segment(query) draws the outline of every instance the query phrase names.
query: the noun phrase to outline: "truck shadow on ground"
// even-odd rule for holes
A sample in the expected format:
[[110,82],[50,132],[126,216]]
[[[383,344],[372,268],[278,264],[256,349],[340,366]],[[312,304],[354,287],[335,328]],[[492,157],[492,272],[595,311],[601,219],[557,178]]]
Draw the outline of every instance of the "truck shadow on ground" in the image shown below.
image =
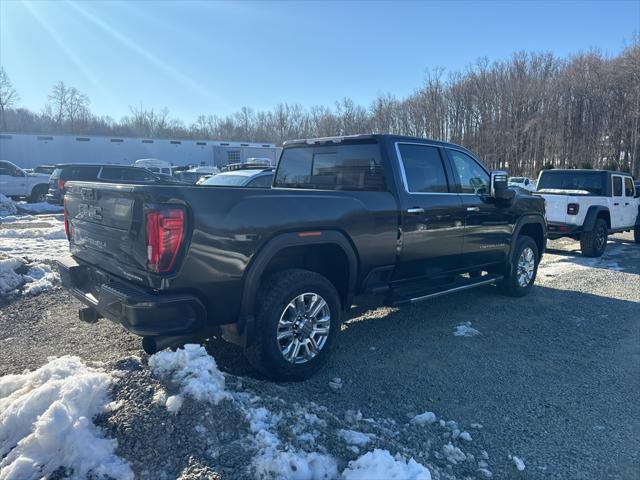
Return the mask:
[[[640,430],[640,407],[635,400],[640,394],[640,325],[638,321],[638,303],[578,292],[537,286],[528,297],[516,299],[498,295],[492,286],[397,309],[379,306],[373,299],[367,299],[348,316],[328,365],[310,380],[273,389],[287,402],[319,402],[338,414],[349,409],[361,409],[364,415],[404,422],[412,415],[429,410],[444,418],[454,419],[467,425],[477,421],[485,427],[474,435],[503,458],[514,452],[528,452],[527,470],[533,479],[560,473],[563,467],[583,458],[584,472],[623,476],[640,467],[640,440],[633,432]],[[237,348],[216,342],[208,346],[223,370],[236,375],[258,377]],[[455,325],[469,321],[481,334],[471,337],[455,337],[453,333]],[[334,377],[342,378],[342,388],[337,392],[327,387]]]

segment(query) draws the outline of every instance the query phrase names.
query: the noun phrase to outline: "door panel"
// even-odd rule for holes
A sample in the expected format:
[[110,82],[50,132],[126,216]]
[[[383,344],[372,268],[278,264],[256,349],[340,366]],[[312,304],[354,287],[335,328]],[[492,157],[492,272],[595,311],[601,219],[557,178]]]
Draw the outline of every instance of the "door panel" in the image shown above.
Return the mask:
[[460,185],[462,202],[465,210],[465,228],[463,248],[463,258],[464,266],[470,269],[485,265],[505,262],[508,254],[511,235],[514,225],[514,217],[509,207],[498,206],[492,198],[488,197],[490,185],[490,175],[474,158],[458,150],[448,149],[447,153],[451,159],[451,163]]
[[624,210],[625,226],[631,226],[635,225],[636,217],[638,214],[638,208],[634,196],[634,188],[633,181],[631,177],[623,177],[624,185]]
[[625,201],[623,185],[623,177],[620,175],[612,175],[612,199],[611,220],[612,228],[615,229],[626,226],[625,211],[624,205]]
[[401,247],[398,264],[394,274],[394,280],[404,280],[412,278],[428,278],[440,275],[460,268],[464,228],[464,212],[460,195],[450,192],[450,181],[447,176],[443,159],[443,153],[439,147],[422,144],[398,142],[396,146],[404,188],[400,189],[401,223]]

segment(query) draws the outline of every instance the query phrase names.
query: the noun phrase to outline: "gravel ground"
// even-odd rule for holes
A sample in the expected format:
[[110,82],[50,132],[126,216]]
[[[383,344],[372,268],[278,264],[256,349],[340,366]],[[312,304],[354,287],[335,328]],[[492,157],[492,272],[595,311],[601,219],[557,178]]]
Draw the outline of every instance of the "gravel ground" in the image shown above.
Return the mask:
[[[178,415],[171,414],[153,398],[165,389],[169,395],[177,386],[163,383],[150,372],[139,340],[108,321],[89,326],[76,320],[78,303],[62,290],[49,291],[36,297],[18,299],[0,308],[0,375],[38,368],[51,356],[72,354],[93,362],[102,362],[121,377],[111,393],[121,407],[95,420],[119,445],[117,454],[128,461],[139,478],[249,478],[248,466],[261,449],[252,440],[246,409],[264,408],[281,419],[274,428],[284,447],[330,454],[338,460],[340,468],[359,455],[336,434],[339,429],[351,429],[374,435],[362,452],[375,447],[412,456],[430,468],[434,478],[482,478],[492,472],[493,478],[636,479],[640,470],[640,247],[627,234],[612,237],[606,256],[596,260],[579,257],[577,242],[554,241],[542,263],[536,287],[526,299],[504,298],[492,288],[479,289],[397,309],[376,306],[376,299],[366,299],[351,312],[329,365],[311,380],[295,384],[275,384],[258,379],[236,347],[214,340],[206,346],[226,375],[227,388],[235,396],[214,406],[187,398]],[[430,410],[443,420],[455,420],[457,424],[412,425],[409,419]],[[470,337],[453,335],[454,327],[467,321],[481,333]],[[447,444],[464,451],[464,457],[454,464]],[[527,468],[519,472],[510,456],[521,457]],[[473,441],[464,440],[458,432],[468,430]]]

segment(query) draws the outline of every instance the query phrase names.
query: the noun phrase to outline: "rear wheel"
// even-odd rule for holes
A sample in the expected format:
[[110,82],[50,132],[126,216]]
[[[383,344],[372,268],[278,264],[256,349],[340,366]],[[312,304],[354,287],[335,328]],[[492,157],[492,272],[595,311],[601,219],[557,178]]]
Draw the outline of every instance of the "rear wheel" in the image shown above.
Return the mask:
[[336,336],[340,328],[342,312],[340,298],[334,286],[323,276],[311,271],[289,269],[275,274],[265,280],[266,289],[262,292],[257,301],[256,314],[256,338],[245,354],[253,366],[269,378],[280,381],[296,381],[308,378],[320,369],[327,361]]
[[640,243],[640,225],[636,225],[634,229],[634,240],[636,243]]
[[608,238],[608,229],[606,221],[602,218],[598,218],[592,230],[581,234],[580,240],[581,250],[583,255],[589,257],[601,257],[605,251]]
[[48,189],[48,185],[36,185],[33,189],[31,195],[27,199],[27,203],[36,203],[45,202]]
[[536,278],[539,261],[539,254],[537,245],[533,238],[526,236],[521,236],[517,241],[516,248],[514,255],[514,264],[510,270],[510,274],[501,282],[500,286],[504,294],[511,296],[518,297],[526,295],[532,288]]

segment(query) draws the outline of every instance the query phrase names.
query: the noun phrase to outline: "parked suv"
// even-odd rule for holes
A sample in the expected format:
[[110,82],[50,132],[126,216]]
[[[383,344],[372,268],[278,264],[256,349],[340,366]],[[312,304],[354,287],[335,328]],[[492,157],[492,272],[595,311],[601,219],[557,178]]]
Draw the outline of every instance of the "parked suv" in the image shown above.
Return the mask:
[[582,254],[589,257],[600,257],[605,251],[609,233],[634,231],[635,241],[640,243],[640,200],[637,196],[633,179],[630,174],[616,171],[571,169],[565,170],[542,170],[539,177],[536,194],[545,199],[549,238],[554,239],[564,237],[572,238],[580,241]]
[[63,203],[66,182],[74,180],[83,181],[109,182],[126,183],[156,183],[181,184],[182,182],[170,176],[152,172],[144,168],[109,164],[105,165],[97,164],[61,164],[56,166],[49,180],[49,186],[46,198],[47,202],[59,205]]
[[237,169],[230,171],[226,171],[212,176],[198,182],[199,185],[220,186],[231,186],[253,188],[270,188],[273,181],[274,173],[273,167],[261,168],[256,168],[254,165],[244,169]]
[[9,161],[0,160],[0,192],[6,196],[16,199],[24,198],[31,203],[44,201],[46,196],[49,179],[49,175],[34,173],[29,173]]
[[266,375],[278,380],[299,380],[310,376],[326,361],[339,333],[341,322],[356,295],[380,294],[389,305],[408,304],[493,283],[509,296],[524,296],[532,289],[546,241],[544,201],[538,197],[508,188],[506,172],[489,172],[473,153],[457,145],[418,138],[384,135],[360,135],[285,142],[271,189],[223,187],[140,185],[127,186],[70,181],[66,198],[66,225],[73,259],[59,262],[61,283],[87,307],[80,311],[80,319],[92,323],[105,316],[141,336],[147,353],[217,334],[242,346],[252,364]]

